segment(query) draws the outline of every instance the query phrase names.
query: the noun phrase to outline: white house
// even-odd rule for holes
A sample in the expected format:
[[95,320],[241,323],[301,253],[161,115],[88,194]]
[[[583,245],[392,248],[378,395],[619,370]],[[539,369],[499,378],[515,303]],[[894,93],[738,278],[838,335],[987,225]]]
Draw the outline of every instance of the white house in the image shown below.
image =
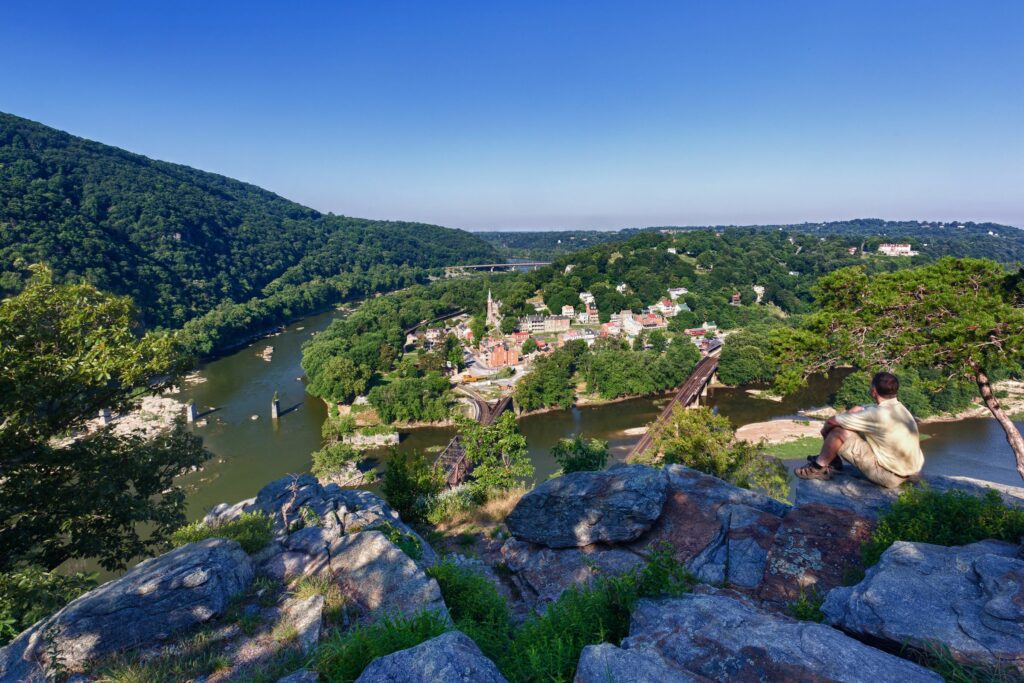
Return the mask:
[[878,253],[889,256],[911,256],[916,255],[920,252],[912,250],[912,245],[905,243],[884,243],[878,246]]
[[675,288],[668,288],[667,293],[668,291],[669,298],[674,301],[688,293],[688,289],[685,287],[677,287]]

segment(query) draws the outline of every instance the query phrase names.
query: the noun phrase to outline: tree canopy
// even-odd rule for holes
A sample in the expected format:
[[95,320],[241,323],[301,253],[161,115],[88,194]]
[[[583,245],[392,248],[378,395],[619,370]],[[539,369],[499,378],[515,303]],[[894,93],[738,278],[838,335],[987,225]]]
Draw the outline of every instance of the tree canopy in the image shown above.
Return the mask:
[[905,366],[930,369],[933,375],[922,381],[936,391],[951,383],[974,381],[983,401],[1006,432],[1008,441],[1016,454],[1018,472],[1024,477],[1024,440],[993,394],[991,383],[994,370],[1020,372],[1024,340],[1024,279],[1020,274],[1008,275],[1002,266],[989,260],[944,258],[932,264],[888,273],[869,274],[859,267],[841,269],[820,279],[816,289],[817,312],[807,316],[798,329],[781,328],[772,332],[772,341],[784,369],[776,377],[776,388],[791,392],[810,374],[849,364],[871,371]]
[[[107,428],[73,440],[102,409],[124,410],[130,407],[138,389],[157,390],[170,386],[183,366],[177,343],[173,335],[150,333],[141,336],[130,300],[103,293],[89,285],[54,285],[50,271],[37,266],[22,292],[0,304],[0,448],[0,570],[23,564],[37,564],[50,569],[73,557],[96,557],[107,568],[123,567],[129,560],[161,546],[171,531],[184,522],[184,492],[173,483],[176,476],[201,464],[208,457],[199,440],[180,426],[149,441],[138,435],[118,436]],[[145,536],[138,530],[143,523],[149,527]]]

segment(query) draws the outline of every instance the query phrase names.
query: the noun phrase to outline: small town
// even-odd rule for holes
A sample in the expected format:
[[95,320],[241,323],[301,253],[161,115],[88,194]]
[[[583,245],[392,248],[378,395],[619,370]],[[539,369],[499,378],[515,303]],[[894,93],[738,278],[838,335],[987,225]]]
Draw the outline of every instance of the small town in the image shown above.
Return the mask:
[[[638,337],[650,349],[649,335],[656,332],[665,335],[671,318],[690,309],[681,298],[689,292],[686,287],[669,287],[665,297],[637,312],[627,309],[612,313],[603,324],[594,297],[590,292],[579,292],[579,306],[563,305],[558,312],[551,311],[540,296],[530,300],[536,313],[517,318],[514,332],[500,333],[503,321],[502,302],[488,293],[485,317],[486,332],[478,342],[471,325],[472,316],[467,313],[407,334],[405,352],[422,350],[428,352],[443,344],[450,333],[463,344],[465,369],[460,373],[450,362],[446,371],[453,385],[469,389],[482,398],[494,399],[510,393],[518,381],[530,371],[535,361],[574,341],[584,341],[589,348],[602,338],[620,338],[635,347]],[[703,355],[719,353],[725,335],[712,320],[698,327],[685,329],[683,333]],[[740,294],[735,292],[730,299],[730,305],[740,306]],[[619,284],[616,288],[619,293],[627,292],[628,285]],[[754,286],[755,293],[762,294],[764,289]]]

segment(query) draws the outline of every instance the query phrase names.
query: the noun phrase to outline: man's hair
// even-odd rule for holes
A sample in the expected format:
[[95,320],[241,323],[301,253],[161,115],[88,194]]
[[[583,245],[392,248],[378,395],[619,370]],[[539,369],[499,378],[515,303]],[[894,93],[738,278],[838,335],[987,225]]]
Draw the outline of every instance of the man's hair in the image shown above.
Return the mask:
[[879,372],[872,377],[871,385],[881,397],[886,398],[896,397],[899,389],[899,380],[895,375],[889,372]]

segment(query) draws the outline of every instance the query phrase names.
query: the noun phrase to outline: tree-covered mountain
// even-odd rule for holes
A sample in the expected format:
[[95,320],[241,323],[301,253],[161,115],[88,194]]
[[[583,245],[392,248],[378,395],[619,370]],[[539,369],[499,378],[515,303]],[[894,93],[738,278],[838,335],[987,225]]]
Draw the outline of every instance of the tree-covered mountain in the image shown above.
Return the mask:
[[383,265],[422,268],[493,259],[494,249],[470,233],[426,224],[377,221],[322,214],[250,184],[176,164],[159,161],[74,136],[16,116],[0,113],[0,296],[20,290],[27,276],[26,263],[46,262],[60,281],[86,281],[106,291],[132,296],[149,326],[176,327],[217,307],[280,294],[284,290],[344,274],[364,274]]
[[548,259],[584,248],[609,242],[624,241],[643,232],[685,233],[690,232],[783,232],[789,235],[796,234],[845,238],[848,245],[873,251],[883,242],[908,242],[928,257],[957,256],[992,259],[1009,266],[1024,261],[1024,230],[1010,226],[993,223],[920,221],[890,221],[872,218],[816,223],[690,227],[670,226],[625,229],[616,231],[579,230],[571,231],[526,231],[478,232],[479,237],[495,246],[504,257]]

